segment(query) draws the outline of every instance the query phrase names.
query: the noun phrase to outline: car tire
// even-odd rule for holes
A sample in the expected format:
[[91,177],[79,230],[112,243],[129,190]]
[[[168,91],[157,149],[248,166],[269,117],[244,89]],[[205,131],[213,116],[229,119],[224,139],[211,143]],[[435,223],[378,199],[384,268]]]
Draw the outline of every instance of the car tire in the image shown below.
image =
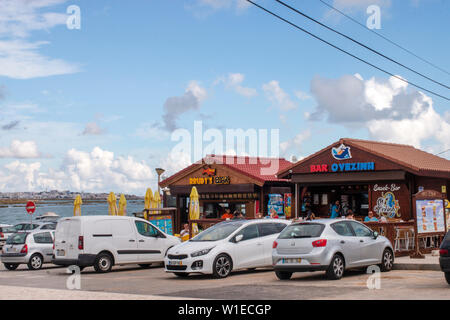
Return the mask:
[[326,272],[327,278],[331,280],[338,280],[342,278],[344,273],[345,267],[345,263],[344,259],[341,255],[337,254],[335,255],[334,255],[328,268]]
[[388,249],[385,249],[383,252],[382,262],[379,266],[382,272],[388,272],[392,270],[394,262],[394,256],[392,250]]
[[189,273],[187,273],[175,272],[174,274],[178,277],[183,278],[187,278],[189,275]]
[[219,254],[215,259],[213,265],[213,276],[216,278],[224,278],[228,277],[232,270],[232,261],[230,257],[226,254]]
[[139,264],[140,267],[144,269],[148,269],[153,265],[151,264]]
[[278,279],[281,280],[290,280],[292,276],[293,273],[292,272],[282,271],[275,271],[275,273]]
[[19,265],[19,264],[4,263],[5,268],[8,270],[12,271],[17,269]]
[[110,272],[113,264],[113,259],[110,254],[106,253],[100,253],[96,258],[94,262],[94,268],[97,273],[105,273]]
[[445,278],[448,284],[450,285],[450,272],[445,272]]
[[36,253],[31,256],[27,265],[30,270],[38,270],[42,268],[43,262],[43,258],[40,254]]

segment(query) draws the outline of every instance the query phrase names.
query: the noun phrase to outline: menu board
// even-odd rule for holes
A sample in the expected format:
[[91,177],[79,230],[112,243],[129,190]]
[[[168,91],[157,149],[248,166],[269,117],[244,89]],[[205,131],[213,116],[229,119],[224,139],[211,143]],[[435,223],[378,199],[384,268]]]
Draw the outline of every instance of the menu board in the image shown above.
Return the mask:
[[416,200],[417,229],[419,234],[422,233],[426,233],[445,232],[445,219],[443,201],[441,200]]
[[164,232],[170,235],[173,235],[173,227],[172,216],[170,215],[153,215],[149,214],[148,217],[149,222],[150,222],[158,228]]

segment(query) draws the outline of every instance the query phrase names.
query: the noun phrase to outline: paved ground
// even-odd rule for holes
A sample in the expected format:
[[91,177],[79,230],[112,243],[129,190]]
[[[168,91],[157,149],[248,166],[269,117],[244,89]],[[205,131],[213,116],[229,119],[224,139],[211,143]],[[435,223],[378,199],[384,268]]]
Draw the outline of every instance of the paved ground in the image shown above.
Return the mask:
[[[349,271],[341,281],[328,281],[322,272],[312,273],[296,273],[290,281],[279,281],[271,270],[257,270],[253,272],[238,272],[225,279],[213,279],[209,276],[193,275],[186,279],[181,279],[164,272],[163,268],[142,269],[134,266],[116,267],[113,272],[106,274],[95,274],[92,268],[86,268],[81,275],[81,289],[89,293],[66,290],[66,283],[69,276],[64,268],[48,267],[38,271],[29,271],[24,265],[15,271],[6,271],[2,265],[0,269],[0,297],[6,298],[14,296],[27,299],[53,299],[53,295],[65,299],[96,299],[105,299],[107,293],[126,294],[123,296],[111,294],[111,299],[152,299],[173,297],[178,298],[231,299],[366,299],[374,300],[383,299],[450,299],[450,286],[446,283],[443,273],[438,271],[423,271],[397,270],[381,274],[381,290],[369,290],[366,285],[369,275],[362,271]],[[41,289],[24,290],[27,286]],[[46,290],[45,288],[56,289],[63,289],[63,291]]]

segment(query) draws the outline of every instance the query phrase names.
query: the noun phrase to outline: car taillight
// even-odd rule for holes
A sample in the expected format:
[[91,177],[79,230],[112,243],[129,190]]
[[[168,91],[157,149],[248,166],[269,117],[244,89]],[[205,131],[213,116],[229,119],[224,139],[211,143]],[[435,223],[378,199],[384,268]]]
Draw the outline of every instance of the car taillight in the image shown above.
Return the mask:
[[275,241],[273,243],[273,249],[277,248],[278,243]]
[[315,247],[325,247],[327,244],[327,240],[325,239],[319,239],[321,240],[317,240],[313,242],[312,241],[312,246]]
[[22,248],[20,252],[20,253],[25,254],[29,253],[28,252],[28,248],[26,243]]
[[440,249],[440,251],[439,252],[441,256],[445,256],[449,254],[448,249]]
[[4,236],[4,235],[1,231],[0,233],[0,238],[3,238]]
[[84,248],[84,240],[83,236],[79,236],[78,241],[78,248],[79,250],[83,250]]

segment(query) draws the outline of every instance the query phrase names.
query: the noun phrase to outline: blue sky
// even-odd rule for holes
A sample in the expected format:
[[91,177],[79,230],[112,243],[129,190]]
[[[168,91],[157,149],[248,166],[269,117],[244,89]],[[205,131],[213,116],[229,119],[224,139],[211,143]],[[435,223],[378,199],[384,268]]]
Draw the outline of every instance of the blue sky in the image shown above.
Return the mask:
[[[9,191],[56,189],[69,189],[77,191],[116,191],[144,194],[146,185],[156,188],[154,168],[160,166],[172,173],[195,160],[191,155],[172,153],[175,142],[169,137],[176,128],[192,130],[194,121],[202,120],[205,129],[280,129],[280,156],[302,158],[343,137],[379,140],[410,144],[435,154],[450,148],[450,121],[449,102],[428,93],[424,94],[307,36],[241,0],[126,1],[39,0],[25,1],[0,0],[0,158],[0,190]],[[381,33],[446,70],[450,70],[448,38],[450,3],[444,0],[326,0],[364,24],[368,17],[367,6],[374,4],[381,8]],[[428,65],[363,29],[347,19],[332,12],[318,0],[285,1],[327,24],[448,85],[450,76]],[[449,97],[449,90],[432,83],[368,52],[291,12],[274,1],[261,0],[257,2],[344,48],[394,73]],[[66,25],[69,5],[77,5],[81,11],[81,29],[69,30]],[[441,156],[450,158],[449,151]]]

